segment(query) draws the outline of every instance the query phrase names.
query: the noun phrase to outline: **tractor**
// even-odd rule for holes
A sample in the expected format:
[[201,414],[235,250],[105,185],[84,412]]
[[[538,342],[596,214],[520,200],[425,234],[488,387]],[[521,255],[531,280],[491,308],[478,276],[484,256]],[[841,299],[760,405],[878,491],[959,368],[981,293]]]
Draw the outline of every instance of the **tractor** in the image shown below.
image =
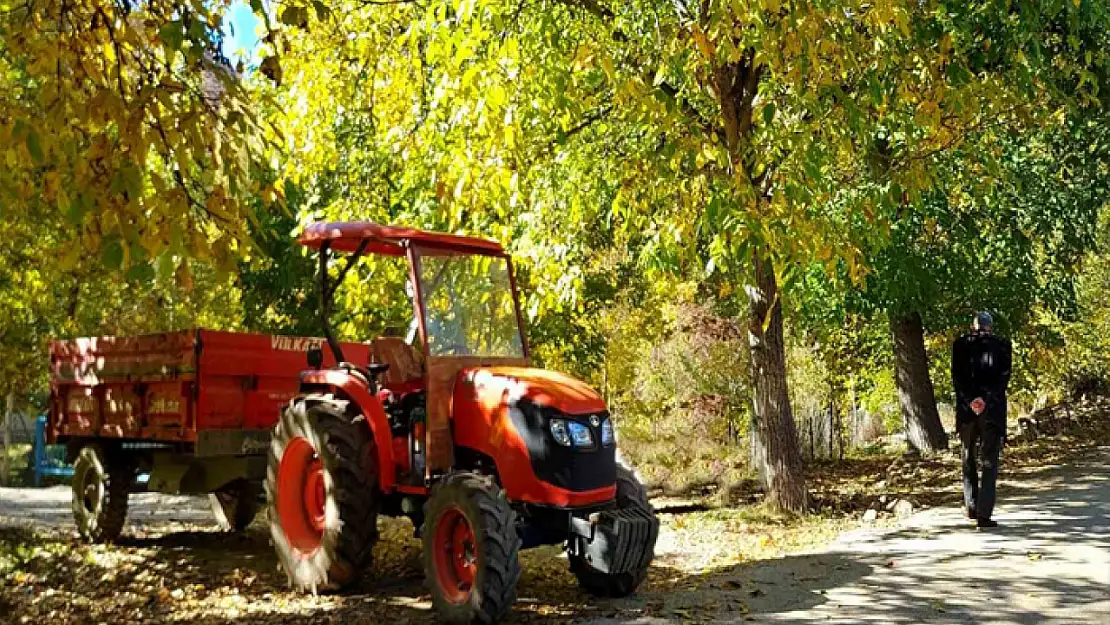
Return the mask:
[[[613,421],[602,397],[583,382],[562,374],[531,367],[511,258],[500,244],[488,240],[363,222],[318,223],[306,227],[297,242],[318,251],[320,314],[326,343],[308,351],[299,393],[284,409],[272,433],[265,486],[272,538],[282,567],[295,587],[313,592],[349,588],[371,564],[379,514],[408,517],[422,542],[426,582],[440,620],[453,623],[494,623],[513,606],[520,574],[519,550],[542,545],[562,545],[581,588],[596,596],[619,597],[633,593],[647,575],[660,525],[641,483],[617,458]],[[370,340],[369,363],[347,361],[329,323],[335,292],[360,257],[370,254],[391,257],[402,266],[413,314],[408,336],[383,336]],[[335,366],[323,367],[323,348],[329,349]]]

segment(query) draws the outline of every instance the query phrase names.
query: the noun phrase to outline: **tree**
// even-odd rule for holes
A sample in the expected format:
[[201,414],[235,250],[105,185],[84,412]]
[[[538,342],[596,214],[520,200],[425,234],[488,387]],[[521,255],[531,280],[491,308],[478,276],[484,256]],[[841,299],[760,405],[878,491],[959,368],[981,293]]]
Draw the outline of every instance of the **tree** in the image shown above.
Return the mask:
[[48,211],[66,218],[60,226],[73,236],[59,262],[71,269],[90,251],[112,269],[128,271],[131,278],[145,278],[156,270],[167,276],[187,257],[210,259],[226,267],[250,241],[246,226],[253,213],[243,201],[248,195],[259,192],[269,200],[277,198],[277,190],[256,185],[256,167],[263,154],[265,132],[238,78],[220,51],[223,5],[196,0],[153,0],[138,2],[43,0],[12,0],[0,5],[0,150],[6,166],[0,171],[0,202],[6,214],[40,215]]
[[[806,507],[801,461],[786,385],[781,283],[810,258],[850,265],[853,278],[859,278],[859,248],[837,243],[859,221],[870,222],[864,232],[881,231],[873,218],[875,202],[891,202],[891,187],[853,198],[844,193],[836,211],[822,211],[835,191],[852,180],[839,176],[839,169],[861,158],[889,99],[903,96],[898,84],[873,88],[880,77],[899,76],[908,57],[888,54],[891,41],[909,37],[909,10],[898,4],[831,6],[811,2],[627,4],[615,10],[596,2],[566,3],[572,15],[579,10],[598,20],[591,29],[554,16],[544,28],[543,47],[560,49],[580,63],[594,58],[592,71],[563,71],[563,99],[614,101],[603,121],[623,132],[623,143],[633,147],[621,157],[638,165],[634,176],[626,176],[618,200],[635,205],[640,214],[616,205],[613,211],[632,230],[657,232],[653,253],[665,262],[701,262],[707,274],[724,270],[745,281],[756,438],[772,501],[781,508],[798,511]],[[920,143],[937,142],[944,126],[937,120],[911,138]],[[927,49],[908,61],[927,64]],[[571,44],[562,41],[584,32]]]
[[[620,241],[636,250],[650,271],[710,275],[718,271],[748,282],[745,316],[750,337],[755,422],[772,502],[796,512],[806,508],[804,480],[786,385],[780,276],[814,254],[859,266],[857,247],[835,245],[859,206],[844,204],[842,213],[826,215],[811,209],[838,186],[837,167],[856,158],[862,137],[871,136],[866,113],[883,105],[883,96],[864,86],[890,62],[873,42],[902,36],[907,13],[894,5],[838,7],[808,2],[759,5],[629,3],[615,9],[598,2],[563,2],[548,10],[490,2],[344,9],[314,17],[300,10],[283,21],[292,26],[281,61],[284,76],[298,76],[295,92],[325,91],[342,105],[307,116],[295,109],[286,126],[292,136],[330,137],[302,156],[320,180],[348,180],[356,172],[364,189],[378,189],[360,209],[455,228],[484,227],[503,238],[582,249],[563,235],[601,218]],[[612,171],[606,205],[587,195],[605,183],[568,189],[537,164],[564,162],[581,177]],[[549,265],[563,271],[547,301],[557,301],[581,288],[581,275],[562,262]],[[391,172],[391,155],[407,155],[403,171]],[[363,143],[353,150],[343,137],[356,130]],[[313,65],[313,72],[286,71],[300,63]],[[507,226],[513,210],[529,217]],[[324,57],[297,52],[330,50]],[[328,210],[341,214],[346,210],[338,202]]]
[[[1038,298],[1025,255],[1036,246],[1011,230],[1014,222],[1043,225],[1064,218],[1007,195],[1027,177],[1003,162],[1018,155],[1019,146],[1033,147],[1055,132],[1068,132],[1059,120],[1084,115],[1083,110],[1098,106],[1107,71],[1106,60],[1088,51],[1104,47],[1110,16],[1102,5],[1050,3],[1012,7],[994,3],[964,3],[941,14],[925,3],[914,21],[916,30],[942,30],[940,65],[920,74],[923,79],[906,87],[924,93],[942,89],[962,96],[941,98],[934,113],[918,108],[888,127],[869,165],[882,179],[900,168],[933,170],[931,185],[920,195],[908,197],[887,216],[895,234],[877,257],[873,292],[884,301],[894,343],[896,379],[909,445],[926,453],[944,447],[947,440],[940,423],[924,343],[924,331],[930,325],[948,328],[958,316],[962,325],[974,304],[1011,313],[1015,322],[1025,315],[1025,306]],[[948,136],[939,148],[903,144],[898,137],[912,135],[922,115],[941,115]],[[1054,248],[1057,256],[1071,258],[1084,245],[1076,238],[1070,244]],[[1058,185],[1050,195],[1067,197],[1070,190]],[[1047,237],[1044,247],[1052,247],[1057,238]],[[1090,224],[1089,212],[1077,223]],[[1023,233],[1038,226],[1025,225]]]
[[[824,3],[807,1],[735,3],[563,1],[543,6],[490,2],[334,6],[328,10],[290,5],[281,14],[280,36],[272,38],[268,67],[282,69],[280,125],[296,150],[292,178],[320,199],[320,214],[351,215],[493,235],[521,252],[537,293],[527,307],[533,318],[564,308],[580,309],[589,265],[611,249],[628,248],[645,274],[743,281],[744,316],[749,332],[757,430],[767,441],[764,456],[772,501],[784,509],[804,510],[806,491],[786,386],[782,310],[783,294],[814,259],[858,282],[865,278],[865,250],[880,249],[901,211],[918,203],[939,177],[936,160],[992,118],[1021,116],[1021,92],[1002,88],[985,21],[960,22],[939,2]],[[1004,18],[1007,10],[988,4],[970,8],[970,17]],[[583,235],[592,225],[604,234],[596,239]],[[325,95],[329,107],[308,106]],[[1067,70],[1080,77],[1085,67],[1074,65]]]

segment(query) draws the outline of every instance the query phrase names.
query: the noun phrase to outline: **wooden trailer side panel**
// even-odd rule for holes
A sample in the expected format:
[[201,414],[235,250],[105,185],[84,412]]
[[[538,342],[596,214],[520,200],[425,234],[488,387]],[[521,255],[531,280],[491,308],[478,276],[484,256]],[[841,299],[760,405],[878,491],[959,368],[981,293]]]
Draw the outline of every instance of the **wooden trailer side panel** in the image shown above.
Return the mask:
[[[185,331],[129,337],[99,337],[57,341],[51,344],[52,376],[48,439],[55,443],[59,437],[108,438],[197,444],[198,455],[263,454],[265,442],[283,407],[299,392],[300,373],[307,368],[307,350],[324,345],[319,338],[276,336],[195,329]],[[371,360],[369,344],[344,343],[343,348],[346,360],[363,366]],[[336,360],[325,346],[324,366],[334,366]]]

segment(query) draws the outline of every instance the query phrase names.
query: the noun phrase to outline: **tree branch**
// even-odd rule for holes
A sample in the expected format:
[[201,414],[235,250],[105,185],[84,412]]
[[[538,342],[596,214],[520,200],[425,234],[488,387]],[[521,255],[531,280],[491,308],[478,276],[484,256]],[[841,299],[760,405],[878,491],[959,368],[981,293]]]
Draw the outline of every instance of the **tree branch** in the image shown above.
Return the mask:
[[102,8],[98,7],[97,11],[104,21],[110,41],[114,49],[117,74],[117,81],[121,99],[125,105],[128,103],[127,95],[123,81],[122,58],[122,52],[119,44],[115,36],[115,30],[112,21]]
[[[719,139],[724,139],[719,128],[709,120],[704,117],[690,101],[680,96],[680,91],[676,86],[664,81],[655,87],[669,97],[676,103],[683,113],[687,117],[709,135]],[[597,0],[555,0],[571,9],[577,8],[584,10],[611,26],[610,33],[614,41],[627,43],[632,40],[621,30],[610,23],[616,18],[616,14],[609,8],[600,4]],[[647,84],[653,83],[651,73],[647,72],[643,76]]]

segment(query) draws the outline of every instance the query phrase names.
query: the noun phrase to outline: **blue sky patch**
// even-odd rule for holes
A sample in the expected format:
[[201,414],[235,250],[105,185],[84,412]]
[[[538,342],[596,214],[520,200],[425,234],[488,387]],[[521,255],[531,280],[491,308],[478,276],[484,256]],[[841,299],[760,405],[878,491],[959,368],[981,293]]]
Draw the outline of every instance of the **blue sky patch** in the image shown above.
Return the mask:
[[225,36],[223,44],[223,51],[233,64],[241,61],[248,67],[257,66],[259,60],[258,56],[259,36],[258,30],[261,22],[251,9],[248,3],[241,0],[236,0],[228,9],[225,19]]

